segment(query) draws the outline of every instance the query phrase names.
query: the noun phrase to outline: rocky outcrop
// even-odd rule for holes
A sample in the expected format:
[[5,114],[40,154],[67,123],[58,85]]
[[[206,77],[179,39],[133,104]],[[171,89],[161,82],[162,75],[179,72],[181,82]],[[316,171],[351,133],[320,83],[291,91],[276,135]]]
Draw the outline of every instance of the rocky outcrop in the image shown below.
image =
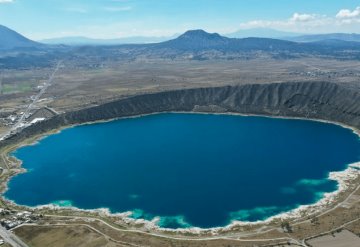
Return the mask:
[[10,137],[1,143],[0,147],[6,145],[18,142],[32,136],[65,126],[88,122],[160,112],[178,111],[225,112],[279,116],[311,118],[339,122],[360,129],[360,91],[355,88],[346,87],[341,84],[322,82],[299,82],[293,83],[252,84],[235,86],[189,89],[139,95],[111,102],[98,106],[77,111],[65,113],[35,124]]

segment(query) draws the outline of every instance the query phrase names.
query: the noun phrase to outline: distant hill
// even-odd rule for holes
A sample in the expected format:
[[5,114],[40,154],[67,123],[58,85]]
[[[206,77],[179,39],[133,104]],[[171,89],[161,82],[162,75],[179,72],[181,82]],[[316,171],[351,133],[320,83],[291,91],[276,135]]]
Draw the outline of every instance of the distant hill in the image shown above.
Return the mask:
[[340,33],[318,34],[302,34],[290,32],[281,31],[273,29],[265,28],[255,28],[253,29],[248,29],[240,30],[233,33],[227,34],[224,36],[231,38],[245,38],[249,37],[266,38],[272,38],[291,41],[298,42],[317,42],[327,40],[335,40],[355,42],[360,42],[360,34],[352,33]]
[[156,44],[157,47],[163,47],[176,49],[183,50],[189,50],[187,49],[193,50],[202,49],[217,48],[223,46],[227,46],[231,40],[216,33],[208,33],[202,30],[190,30],[176,38],[171,40]]
[[328,34],[323,34],[305,35],[293,37],[288,37],[285,39],[298,42],[316,42],[326,40],[337,40],[353,42],[360,42],[360,34],[352,33],[332,33]]
[[298,33],[297,33],[281,31],[273,29],[267,28],[255,28],[251,29],[245,29],[237,31],[233,33],[225,34],[226,37],[233,38],[246,38],[250,37],[265,38],[274,38],[293,37],[302,35]]
[[230,38],[222,36],[216,33],[208,33],[202,30],[190,30],[181,35],[175,39],[153,45],[152,47],[157,48],[162,48],[182,50],[190,51],[211,50],[216,50],[224,52],[231,51],[231,52],[242,51],[251,51],[256,50],[267,51],[276,50],[278,49],[283,50],[292,49],[299,46],[297,43],[290,41],[266,38]]
[[42,46],[43,45],[39,43],[31,40],[12,30],[4,26],[0,25],[0,50],[10,50],[16,48],[33,48]]
[[59,44],[76,46],[89,45],[109,45],[132,44],[139,44],[156,43],[165,41],[175,37],[174,36],[168,37],[153,37],[133,36],[135,37],[130,37],[114,39],[95,39],[84,37],[64,37],[49,39],[40,40],[41,43],[50,44]]
[[259,38],[255,37],[245,38],[230,38],[222,36],[216,33],[208,33],[202,30],[190,30],[179,36],[178,38],[155,44],[124,46],[118,46],[119,51],[124,55],[134,58],[139,56],[153,58],[167,58],[174,59],[185,58],[199,60],[228,59],[252,59],[258,57],[270,57],[278,59],[283,59],[305,57],[322,57],[342,59],[360,59],[360,44],[356,42],[352,42],[339,40],[329,40],[305,43],[271,38]]
[[[108,61],[133,61],[139,59],[144,60],[148,59],[193,60],[244,60],[260,58],[287,59],[293,59],[307,57],[314,57],[331,59],[360,60],[360,42],[349,41],[345,41],[337,39],[324,39],[314,42],[300,42],[271,38],[259,38],[255,37],[243,38],[230,38],[222,36],[217,33],[209,33],[202,30],[190,30],[176,38],[159,43],[141,44],[97,45],[64,46],[62,45],[43,45],[43,49],[27,49],[27,53],[23,52],[17,57],[12,56],[0,58],[0,67],[13,68],[37,66],[48,66],[61,58],[83,66],[97,66],[103,63],[105,58]],[[21,41],[16,46],[22,46],[35,47],[40,44],[27,39],[18,34],[15,37]],[[10,42],[6,47],[15,47],[14,42]],[[91,57],[91,63],[96,65],[88,65]],[[5,40],[1,35],[0,42]]]

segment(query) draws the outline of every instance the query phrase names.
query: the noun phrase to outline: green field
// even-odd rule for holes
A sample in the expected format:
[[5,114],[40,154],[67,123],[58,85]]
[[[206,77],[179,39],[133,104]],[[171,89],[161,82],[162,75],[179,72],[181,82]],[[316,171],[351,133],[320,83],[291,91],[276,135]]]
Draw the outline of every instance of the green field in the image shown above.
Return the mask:
[[33,90],[33,86],[32,83],[31,83],[23,82],[25,83],[11,84],[3,84],[1,90],[2,93],[5,94],[19,93],[28,92]]

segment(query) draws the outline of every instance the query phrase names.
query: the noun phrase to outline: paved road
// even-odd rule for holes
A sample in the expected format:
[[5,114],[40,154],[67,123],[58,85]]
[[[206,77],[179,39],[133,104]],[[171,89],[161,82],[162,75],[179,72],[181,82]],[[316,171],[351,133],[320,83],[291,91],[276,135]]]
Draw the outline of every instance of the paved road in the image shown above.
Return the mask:
[[39,100],[44,93],[45,93],[49,86],[51,86],[54,79],[55,75],[59,69],[62,62],[60,60],[56,65],[52,73],[47,81],[44,85],[44,87],[40,90],[38,94],[37,94],[33,97],[31,102],[24,111],[20,118],[18,120],[9,131],[0,136],[0,141],[9,135],[12,131],[16,131],[19,127],[21,127],[25,119],[30,112]]
[[4,228],[5,227],[0,226],[0,235],[4,240],[7,243],[14,247],[29,247],[28,245],[23,242],[16,236],[12,233]]
[[[84,216],[69,216],[55,215],[49,214],[51,215],[46,215],[44,216],[58,218],[63,218],[78,219],[88,221],[98,221],[107,226],[117,231],[124,233],[129,232],[134,233],[138,233],[150,236],[158,237],[167,239],[191,241],[195,241],[216,240],[228,240],[248,242],[254,241],[267,242],[265,241],[282,240],[286,241],[289,240],[294,240],[294,239],[287,237],[272,238],[264,239],[241,239],[241,237],[248,236],[248,235],[241,234],[240,236],[226,236],[228,235],[220,236],[216,236],[200,237],[202,238],[196,237],[185,237],[187,236],[182,237],[180,236],[178,237],[160,233],[141,231],[143,230],[129,229],[121,229],[114,226],[101,219],[97,218],[90,217]],[[33,224],[24,224],[17,226],[20,227],[24,225],[35,225]],[[70,225],[72,224],[68,224],[66,225]]]
[[37,103],[40,98],[46,91],[48,87],[52,84],[54,77],[56,73],[59,69],[61,62],[58,62],[53,72],[50,76],[48,80],[38,94],[34,96],[32,101],[28,106],[16,124],[14,125],[13,130],[19,127],[23,122],[25,118],[29,113],[32,109],[35,104]]

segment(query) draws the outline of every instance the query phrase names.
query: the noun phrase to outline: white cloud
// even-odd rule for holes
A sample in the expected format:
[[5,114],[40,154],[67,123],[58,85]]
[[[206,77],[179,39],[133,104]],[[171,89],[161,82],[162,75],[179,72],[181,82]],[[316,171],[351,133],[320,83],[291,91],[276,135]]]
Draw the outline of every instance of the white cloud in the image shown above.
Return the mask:
[[286,31],[301,32],[312,32],[312,30],[326,26],[328,26],[334,22],[333,18],[325,16],[313,14],[304,14],[294,13],[290,18],[283,20],[276,20],[272,21],[266,20],[256,20],[240,24],[240,28],[244,29],[255,28],[270,28],[282,30]]
[[294,13],[292,17],[291,16],[290,21],[299,22],[305,22],[313,20],[316,18],[316,15],[312,14],[306,14]]
[[340,10],[336,16],[329,16],[317,14],[295,13],[287,19],[279,20],[255,20],[247,22],[242,23],[237,27],[241,29],[260,28],[269,28],[281,30],[286,31],[304,33],[324,33],[343,32],[360,33],[360,6],[353,10],[349,10],[345,9]]
[[8,3],[12,3],[16,1],[12,0],[0,0],[0,4]]
[[342,9],[337,13],[336,18],[341,19],[359,18],[360,18],[360,6],[359,6],[357,7],[356,7],[353,11],[349,9]]
[[106,11],[113,12],[119,12],[128,11],[132,10],[132,7],[130,6],[126,6],[122,7],[106,7],[102,8]]

